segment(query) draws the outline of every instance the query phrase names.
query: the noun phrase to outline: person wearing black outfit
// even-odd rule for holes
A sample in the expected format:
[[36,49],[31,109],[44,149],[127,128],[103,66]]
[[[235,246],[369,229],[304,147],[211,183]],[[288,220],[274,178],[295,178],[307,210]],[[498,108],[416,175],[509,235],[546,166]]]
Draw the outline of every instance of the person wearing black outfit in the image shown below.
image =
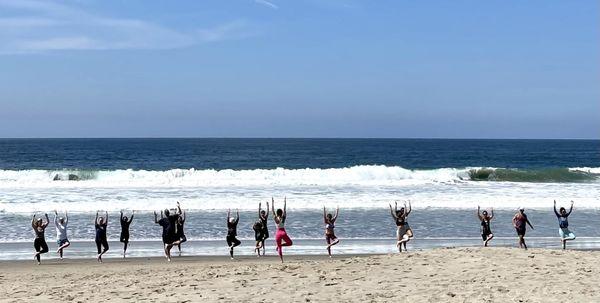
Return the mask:
[[98,262],[102,263],[102,257],[109,249],[109,245],[107,239],[107,232],[108,214],[106,211],[105,214],[106,218],[98,216],[98,212],[97,210],[95,221],[94,219],[96,232],[95,239],[95,244],[96,242],[98,256],[97,257]]
[[159,221],[157,215],[154,211],[155,223],[160,225],[163,229],[162,234],[162,239],[164,246],[164,254],[168,261],[171,261],[171,255],[170,253],[172,246],[181,244],[180,239],[177,239],[176,231],[177,227],[176,228],[177,221],[182,212],[178,201],[177,203],[177,211],[174,215],[170,213],[169,209],[165,209],[164,211],[161,211],[161,218]]
[[35,234],[34,245],[36,252],[33,258],[37,260],[37,264],[40,265],[41,261],[40,255],[49,252],[48,246],[45,240],[45,230],[49,223],[49,219],[47,214],[45,214],[46,222],[43,222],[43,218],[36,218],[35,213],[32,217],[31,224]]
[[237,236],[237,225],[239,221],[239,212],[240,211],[236,210],[236,218],[231,217],[230,214],[230,210],[228,210],[227,217],[227,222],[228,232],[226,238],[227,243],[229,247],[229,251],[231,259],[234,259],[233,253],[234,251],[234,247],[238,246],[242,243],[236,238]]
[[133,211],[131,216],[129,219],[128,217],[123,215],[123,211],[121,211],[120,214],[120,221],[121,227],[120,242],[122,242],[124,246],[123,249],[123,258],[125,258],[129,240],[129,228],[132,221],[134,217],[134,212],[136,211]]

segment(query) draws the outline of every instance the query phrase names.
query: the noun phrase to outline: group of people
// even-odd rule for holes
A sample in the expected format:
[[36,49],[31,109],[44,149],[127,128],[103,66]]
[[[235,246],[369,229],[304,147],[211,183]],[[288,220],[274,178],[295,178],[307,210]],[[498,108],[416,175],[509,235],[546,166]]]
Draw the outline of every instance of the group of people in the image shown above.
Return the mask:
[[[574,203],[572,200],[569,211],[567,211],[564,207],[560,207],[557,211],[556,204],[555,200],[553,209],[559,224],[559,229],[558,231],[561,243],[563,249],[566,249],[566,245],[567,241],[574,240],[576,237],[574,233],[569,230],[568,218],[573,209]],[[518,212],[514,216],[512,220],[513,227],[514,227],[518,237],[518,244],[520,248],[527,249],[525,238],[526,231],[528,225],[531,229],[535,229],[527,217],[524,207],[520,207]],[[488,243],[494,238],[490,225],[490,221],[494,218],[493,208],[489,214],[485,209],[482,213],[479,206],[477,210],[477,215],[481,223],[481,234],[484,246],[488,246]]]
[[[283,263],[283,247],[292,246],[293,242],[287,233],[285,227],[287,216],[286,206],[287,202],[284,197],[283,208],[275,209],[275,202],[273,198],[270,204],[266,202],[266,209],[262,210],[262,203],[259,203],[257,220],[253,225],[256,243],[254,249],[258,257],[265,255],[265,241],[269,238],[268,221],[269,214],[273,212],[273,220],[277,228],[275,235],[276,252]],[[160,212],[160,220],[157,212],[154,212],[154,222],[162,227],[162,239],[165,257],[171,262],[171,249],[176,245],[181,255],[181,244],[187,241],[184,231],[184,225],[186,220],[185,213],[178,202],[174,210],[166,209]],[[414,236],[413,232],[408,223],[408,217],[413,210],[409,200],[399,210],[397,202],[389,206],[391,215],[395,221],[397,238],[396,245],[399,251],[406,250],[406,245]],[[47,214],[45,214],[46,221],[34,214],[31,222],[35,235],[34,244],[35,252],[34,257],[39,264],[41,255],[49,251],[44,234],[46,228],[50,222]],[[102,263],[102,257],[109,249],[107,238],[108,211],[101,217],[98,211],[94,220],[95,230],[95,241],[97,248],[97,261]],[[328,213],[324,206],[323,211],[323,218],[325,229],[326,248],[329,256],[333,256],[330,248],[340,242],[335,233],[335,223],[339,214],[339,207],[332,213]],[[554,201],[554,211],[559,223],[559,233],[563,249],[566,249],[566,242],[575,239],[575,235],[568,229],[568,217],[573,209],[573,200],[568,212],[563,206],[556,210],[556,201]],[[67,234],[68,216],[67,212],[62,218],[55,210],[54,223],[56,227],[57,241],[57,254],[63,259],[63,250],[70,246]],[[229,209],[226,216],[227,231],[226,240],[229,250],[230,257],[234,259],[234,248],[240,245],[241,241],[237,237],[237,228],[240,217],[236,209],[235,218]],[[519,247],[527,249],[525,238],[527,224],[534,229],[525,212],[521,206],[513,218],[512,222],[518,236]],[[489,242],[494,238],[491,228],[491,221],[494,217],[493,208],[489,212],[478,207],[477,214],[481,224],[481,235],[484,246],[488,246]],[[123,243],[123,257],[125,258],[129,240],[129,229],[134,217],[134,211],[128,219],[121,210],[120,215],[121,232],[119,241]]]

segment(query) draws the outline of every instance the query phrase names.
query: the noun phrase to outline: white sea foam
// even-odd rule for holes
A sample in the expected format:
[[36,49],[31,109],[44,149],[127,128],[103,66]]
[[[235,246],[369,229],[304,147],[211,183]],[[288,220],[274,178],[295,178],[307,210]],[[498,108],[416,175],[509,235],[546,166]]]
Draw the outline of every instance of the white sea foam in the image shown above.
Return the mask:
[[600,176],[600,167],[576,167],[574,168],[569,168],[570,171],[576,171],[589,173],[594,174],[599,174]]
[[[312,209],[320,208],[324,205],[338,205],[345,208],[380,208],[395,200],[411,199],[415,207],[472,208],[478,205],[499,208],[515,208],[520,205],[533,208],[543,208],[551,206],[552,200],[575,200],[578,207],[600,207],[600,182],[545,183],[469,181],[469,168],[460,169],[448,168],[425,170],[411,170],[400,167],[372,166],[356,166],[348,168],[313,169],[296,169],[212,170],[176,169],[164,171],[123,170],[87,172],[77,171],[49,171],[37,170],[15,171],[5,170],[0,172],[0,211],[11,213],[25,213],[58,209],[86,212],[102,209],[111,211],[123,209],[156,210],[171,206],[179,199],[189,210],[220,210],[229,208],[254,209],[258,202],[265,202],[275,195],[279,204],[283,196],[288,196],[289,208]],[[600,168],[575,168],[571,170],[584,170],[595,174]],[[77,175],[80,181],[68,181],[69,174]],[[57,174],[66,181],[54,181]]]
[[169,187],[228,186],[285,185],[346,185],[350,184],[361,185],[396,185],[429,182],[452,182],[468,179],[468,169],[445,168],[429,170],[411,170],[396,166],[368,166],[364,165],[345,168],[335,168],[321,169],[317,168],[295,169],[277,168],[273,169],[231,170],[217,170],[175,169],[163,171],[131,170],[95,171],[69,171],[23,170],[25,171],[0,170],[0,187],[124,187],[165,186]]

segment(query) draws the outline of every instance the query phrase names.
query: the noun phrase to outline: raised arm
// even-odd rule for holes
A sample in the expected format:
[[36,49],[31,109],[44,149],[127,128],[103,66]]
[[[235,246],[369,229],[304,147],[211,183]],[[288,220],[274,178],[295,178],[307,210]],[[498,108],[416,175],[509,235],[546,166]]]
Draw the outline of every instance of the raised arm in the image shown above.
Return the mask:
[[186,218],[186,213],[187,212],[183,211],[181,217],[182,215],[182,222],[185,222]]
[[154,220],[157,225],[158,223],[158,216],[155,210],[154,213]]
[[55,226],[58,226],[58,215],[56,209],[54,212],[55,216],[54,217],[54,222]]
[[177,207],[178,213],[176,214],[181,215],[182,213],[182,211],[180,206],[180,202],[178,200],[177,202]]
[[96,225],[98,221],[98,217],[99,211],[97,211],[96,214],[94,222],[95,226]]
[[335,221],[337,219],[339,212],[339,205],[338,207],[337,205],[335,214],[332,220]]
[[490,215],[489,220],[492,220],[494,217],[493,207],[492,209],[491,207],[490,211]]
[[35,212],[32,216],[31,224],[32,228],[35,228],[35,219],[36,217]]
[[129,220],[129,222],[130,224],[133,220],[135,212],[135,210],[133,210],[131,216]]
[[65,225],[67,225],[69,221],[68,214],[68,213],[65,209]]
[[287,216],[286,205],[286,197],[284,197],[284,203],[283,212],[283,216],[285,217]]
[[398,219],[396,215],[396,213],[392,207],[390,203],[389,205],[390,211],[391,216],[396,220]]
[[323,219],[324,223],[327,223],[326,212],[326,208],[324,205],[323,210]]
[[[259,202],[258,213],[258,217],[262,219],[261,212],[261,208],[262,204],[263,203]],[[268,204],[267,206],[267,211],[268,209]]]
[[47,227],[50,221],[47,213],[45,213],[46,221],[47,222],[43,225],[45,229],[46,225]]
[[573,209],[574,203],[575,202],[571,201],[571,205],[569,211],[568,211],[567,215],[568,217],[571,213]]
[[481,222],[482,220],[483,222],[483,218],[480,211],[480,207],[478,204],[477,211],[477,216]]
[[556,208],[556,200],[554,200],[554,204],[553,208],[554,212],[557,217],[560,217],[560,215]]
[[274,215],[274,219],[276,218],[275,205],[274,199],[272,197],[272,201],[271,208],[272,212]]
[[235,223],[237,224],[239,221],[239,209],[236,209],[236,219]]
[[270,212],[269,207],[269,202],[266,202],[267,206],[265,212],[265,218],[263,219],[267,220],[269,215],[269,210]]
[[120,214],[120,221],[123,221],[123,212],[121,209]]
[[227,223],[229,223],[230,217],[230,209],[228,209],[227,216],[226,221],[227,219]]
[[108,218],[109,220],[108,216],[108,212],[106,210],[105,213],[105,217],[106,215],[105,220],[105,225],[104,223],[105,227],[108,223]]
[[409,199],[408,202],[408,211],[406,212],[406,216],[407,216],[411,213],[412,209],[411,203]]

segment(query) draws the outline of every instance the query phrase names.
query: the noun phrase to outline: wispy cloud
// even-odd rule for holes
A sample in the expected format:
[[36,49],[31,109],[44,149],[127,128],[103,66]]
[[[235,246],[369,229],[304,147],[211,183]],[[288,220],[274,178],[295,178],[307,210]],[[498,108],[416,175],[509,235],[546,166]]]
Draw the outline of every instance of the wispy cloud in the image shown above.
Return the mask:
[[269,1],[265,0],[255,0],[255,3],[266,6],[273,9],[278,9],[279,7],[273,3]]
[[61,50],[156,49],[169,49],[186,47],[194,44],[244,38],[254,33],[249,33],[247,21],[236,20],[216,25],[210,28],[197,28],[184,31],[171,28],[152,22],[138,19],[118,18],[96,14],[85,9],[50,1],[22,0],[0,0],[0,10],[13,12],[6,17],[0,18],[0,54],[28,53]]

